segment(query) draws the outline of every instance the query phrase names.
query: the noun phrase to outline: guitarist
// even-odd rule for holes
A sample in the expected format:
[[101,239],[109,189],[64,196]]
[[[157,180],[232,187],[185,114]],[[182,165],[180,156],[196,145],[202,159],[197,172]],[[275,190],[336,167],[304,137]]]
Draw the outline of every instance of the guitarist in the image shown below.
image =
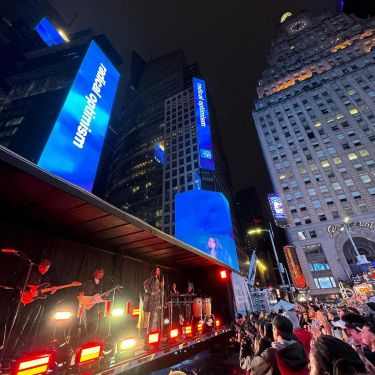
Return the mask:
[[[35,299],[32,303],[26,304],[22,304],[13,329],[9,338],[8,345],[4,354],[4,358],[11,359],[25,351],[29,351],[32,347],[37,336],[38,332],[39,321],[41,317],[44,308],[45,300],[41,299]],[[51,266],[51,261],[48,259],[43,259],[38,266],[32,268],[30,276],[26,285],[39,285],[51,282],[50,276],[48,272]],[[21,296],[21,294],[27,275],[28,274],[24,274],[17,284],[18,295],[17,296],[17,301]],[[55,293],[57,287],[52,287],[51,294]]]
[[[84,310],[85,333],[86,339],[93,338],[97,335],[99,328],[100,323],[100,319],[102,312],[102,304],[96,304],[89,311]],[[104,268],[97,267],[94,272],[92,277],[83,282],[78,295],[83,296],[93,296],[102,293],[102,280],[104,276]]]

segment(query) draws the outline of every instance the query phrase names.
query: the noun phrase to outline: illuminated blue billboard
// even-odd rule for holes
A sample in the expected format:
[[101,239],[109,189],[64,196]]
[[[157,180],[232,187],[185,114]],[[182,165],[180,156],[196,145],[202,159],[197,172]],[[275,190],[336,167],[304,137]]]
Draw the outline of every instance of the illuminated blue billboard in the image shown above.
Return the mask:
[[268,198],[275,222],[276,225],[284,228],[285,227],[287,226],[287,221],[281,198],[277,195],[275,194],[272,194],[268,195]]
[[120,75],[113,65],[93,40],[88,49],[47,142],[37,165],[56,175],[89,191],[92,189],[103,144]]
[[175,237],[180,240],[192,246],[197,248],[237,270],[239,270],[237,254],[234,239],[232,223],[228,201],[222,193],[203,190],[193,190],[180,193],[175,195]]
[[36,27],[35,29],[44,42],[49,46],[52,46],[61,44],[66,43],[66,41],[63,37],[52,24],[47,18],[43,18]]
[[211,170],[215,170],[213,151],[211,136],[209,116],[208,106],[206,92],[205,81],[197,78],[193,78],[193,85],[194,99],[196,118],[197,134],[199,154],[199,164],[200,168]]
[[154,158],[158,163],[163,164],[164,164],[165,158],[164,151],[164,147],[161,145],[156,143],[155,145],[154,143]]

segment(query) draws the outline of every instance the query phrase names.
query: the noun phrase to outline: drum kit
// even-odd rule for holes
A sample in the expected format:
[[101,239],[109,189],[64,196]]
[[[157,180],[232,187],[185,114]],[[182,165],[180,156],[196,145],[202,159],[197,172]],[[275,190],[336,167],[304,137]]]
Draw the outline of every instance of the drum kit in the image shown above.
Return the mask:
[[214,320],[212,313],[212,299],[208,297],[199,297],[195,294],[179,294],[175,295],[172,295],[171,299],[168,303],[169,307],[169,314],[170,326],[172,327],[175,321],[177,320],[179,325],[184,325],[188,323],[194,324],[198,322],[205,323],[208,325],[212,324]]

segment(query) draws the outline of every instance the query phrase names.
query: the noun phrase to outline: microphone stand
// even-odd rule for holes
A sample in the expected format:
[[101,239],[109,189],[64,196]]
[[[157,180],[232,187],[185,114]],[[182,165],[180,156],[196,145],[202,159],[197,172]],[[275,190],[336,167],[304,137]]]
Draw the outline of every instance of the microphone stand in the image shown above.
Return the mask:
[[164,275],[162,278],[162,282],[161,299],[161,308],[160,325],[161,329],[160,327],[161,337],[163,333],[164,313]]
[[[21,308],[21,297],[20,297],[18,301],[15,313],[14,313],[10,328],[4,343],[4,345],[1,357],[1,362],[4,358],[4,355],[6,352],[9,342],[12,333]],[[18,256],[24,260],[29,263],[28,272],[24,283],[22,289],[21,295],[25,293],[28,282],[31,274],[32,268],[36,264],[32,262],[30,258],[25,254],[21,252],[16,252],[15,255]]]

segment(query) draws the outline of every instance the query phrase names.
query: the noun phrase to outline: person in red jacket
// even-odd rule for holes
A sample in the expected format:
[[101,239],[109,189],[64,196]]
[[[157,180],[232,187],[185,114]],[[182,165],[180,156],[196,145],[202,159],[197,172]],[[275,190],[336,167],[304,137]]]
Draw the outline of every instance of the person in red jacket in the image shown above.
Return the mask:
[[260,356],[255,356],[251,363],[251,370],[254,375],[309,375],[309,371],[307,367],[308,362],[306,352],[304,348],[293,333],[293,324],[289,319],[283,316],[276,316],[272,322],[274,341],[271,348],[266,349]]
[[303,346],[307,354],[307,357],[309,357],[311,346],[311,341],[313,337],[313,336],[310,332],[305,329],[301,328],[299,324],[298,319],[295,313],[291,311],[287,311],[282,314],[286,317],[292,322],[293,326],[293,332],[295,336],[296,336],[298,340]]

